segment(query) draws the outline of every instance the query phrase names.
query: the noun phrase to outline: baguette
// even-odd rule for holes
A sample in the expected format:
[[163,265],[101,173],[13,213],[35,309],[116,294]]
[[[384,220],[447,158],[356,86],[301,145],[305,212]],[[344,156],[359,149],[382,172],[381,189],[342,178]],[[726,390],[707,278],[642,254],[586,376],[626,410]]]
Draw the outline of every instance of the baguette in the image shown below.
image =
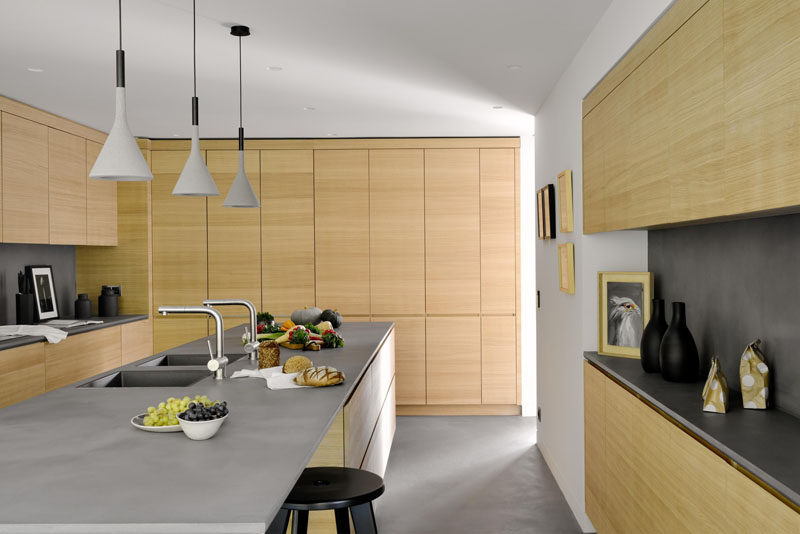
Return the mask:
[[332,367],[324,366],[318,367],[311,367],[304,370],[295,377],[295,381],[298,385],[305,386],[313,386],[317,387],[335,385],[344,381],[345,377],[343,373]]

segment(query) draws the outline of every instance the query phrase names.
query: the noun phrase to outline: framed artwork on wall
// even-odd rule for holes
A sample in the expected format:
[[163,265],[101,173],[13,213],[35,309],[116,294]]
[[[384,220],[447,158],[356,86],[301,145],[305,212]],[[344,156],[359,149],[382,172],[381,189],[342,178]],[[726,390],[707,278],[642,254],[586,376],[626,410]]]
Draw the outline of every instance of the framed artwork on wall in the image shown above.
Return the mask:
[[35,320],[39,321],[58,318],[59,316],[55,288],[53,278],[53,273],[52,266],[39,265],[25,266],[25,273],[32,286],[34,291],[35,315]]
[[561,172],[558,176],[559,209],[560,231],[566,233],[574,231],[573,212],[572,183],[572,171],[568,169]]
[[559,289],[563,292],[570,294],[575,294],[574,255],[574,243],[566,243],[558,245],[558,263]]
[[598,272],[598,353],[603,355],[640,358],[640,344],[643,331],[650,318],[653,283],[653,274],[649,272]]
[[540,239],[555,239],[556,234],[555,227],[555,189],[553,184],[548,184],[537,191],[537,205],[539,229],[538,234]]
[[538,239],[544,239],[544,213],[543,194],[543,190],[539,189],[537,192],[537,208],[538,230]]

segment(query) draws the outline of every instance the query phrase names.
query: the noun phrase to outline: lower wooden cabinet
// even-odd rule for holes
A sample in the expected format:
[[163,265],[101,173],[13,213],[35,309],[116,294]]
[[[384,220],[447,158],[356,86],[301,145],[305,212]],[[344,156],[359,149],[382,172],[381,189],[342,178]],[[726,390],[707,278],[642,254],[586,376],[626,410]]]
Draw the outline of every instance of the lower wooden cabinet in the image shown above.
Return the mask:
[[145,321],[139,321],[121,325],[121,365],[127,365],[127,364],[154,354],[153,345],[153,319],[151,318]]
[[121,338],[120,327],[116,326],[71,336],[56,344],[45,344],[46,379],[45,383],[47,392],[70,384],[121,365]]
[[428,404],[481,404],[481,334],[480,317],[429,317],[426,321],[426,387]]
[[45,352],[43,343],[36,343],[15,348],[0,351],[0,408],[13,404],[45,392]]
[[800,532],[800,515],[729,464],[719,456],[585,361],[584,372],[585,505],[587,514],[600,534],[606,533],[745,532],[793,533]]

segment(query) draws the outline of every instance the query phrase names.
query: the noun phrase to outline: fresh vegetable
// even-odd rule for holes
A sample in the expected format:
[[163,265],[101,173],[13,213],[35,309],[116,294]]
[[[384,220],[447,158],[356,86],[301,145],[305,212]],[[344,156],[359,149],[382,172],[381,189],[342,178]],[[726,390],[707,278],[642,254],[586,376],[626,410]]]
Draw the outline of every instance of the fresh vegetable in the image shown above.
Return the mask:
[[268,312],[261,312],[257,313],[257,322],[260,324],[272,324],[274,321],[274,316]]
[[337,311],[329,309],[327,309],[321,313],[320,320],[323,321],[329,321],[332,325],[333,328],[339,328],[343,323],[343,319],[341,314]]
[[314,307],[294,311],[291,316],[291,320],[296,324],[305,324],[310,323],[315,324],[319,322],[322,311],[320,308]]
[[278,332],[282,331],[281,327],[274,324],[257,324],[257,334],[266,334]]
[[333,326],[330,322],[326,321],[322,321],[316,325],[317,329],[321,332],[324,332],[328,330],[333,330]]
[[315,326],[311,323],[308,323],[304,325],[306,329],[310,332],[317,334],[321,334],[322,332]]
[[304,345],[309,342],[309,335],[307,331],[303,328],[298,328],[290,332],[289,336],[288,343],[293,344],[300,344]]
[[257,335],[257,341],[271,340],[275,340],[285,335],[281,330],[277,332],[265,333]]
[[280,330],[287,331],[291,329],[296,326],[296,323],[291,320],[286,320],[283,324]]
[[322,338],[324,343],[327,348],[336,348],[344,346],[344,340],[338,333],[333,330],[328,330],[323,333]]

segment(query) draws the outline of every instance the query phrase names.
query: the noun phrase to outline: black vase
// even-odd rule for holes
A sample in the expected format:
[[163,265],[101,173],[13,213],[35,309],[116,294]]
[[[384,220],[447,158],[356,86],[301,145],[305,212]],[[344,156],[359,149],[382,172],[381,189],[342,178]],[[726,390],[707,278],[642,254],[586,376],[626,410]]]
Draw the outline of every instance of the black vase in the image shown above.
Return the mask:
[[696,345],[690,331],[686,325],[685,310],[685,302],[673,302],[672,320],[661,342],[659,353],[659,359],[662,376],[666,381],[681,382],[693,382],[698,379],[699,369],[699,357]]
[[652,299],[652,310],[650,320],[644,330],[641,341],[640,348],[640,357],[642,366],[645,372],[652,373],[660,372],[661,368],[659,355],[661,342],[668,327],[665,317],[664,299]]

